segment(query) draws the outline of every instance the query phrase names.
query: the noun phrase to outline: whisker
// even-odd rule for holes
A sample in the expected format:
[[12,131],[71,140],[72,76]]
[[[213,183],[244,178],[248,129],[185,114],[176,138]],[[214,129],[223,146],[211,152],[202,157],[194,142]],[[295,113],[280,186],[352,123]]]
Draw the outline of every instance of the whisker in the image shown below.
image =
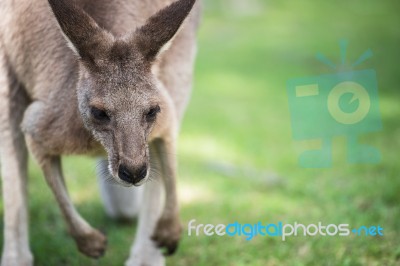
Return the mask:
[[156,178],[150,175],[146,182],[154,182],[161,183],[161,182],[160,178]]
[[97,175],[103,182],[112,185],[119,185],[119,184],[109,172],[108,167],[108,161],[106,160],[98,160],[95,167]]

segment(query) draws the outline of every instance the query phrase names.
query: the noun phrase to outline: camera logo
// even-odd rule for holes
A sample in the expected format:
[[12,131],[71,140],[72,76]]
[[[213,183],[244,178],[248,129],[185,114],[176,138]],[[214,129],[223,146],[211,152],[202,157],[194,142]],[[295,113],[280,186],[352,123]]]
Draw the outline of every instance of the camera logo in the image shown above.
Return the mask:
[[304,151],[299,158],[299,165],[306,168],[326,168],[332,166],[332,138],[339,136],[345,136],[347,140],[347,163],[378,163],[381,157],[379,151],[375,148],[359,142],[360,135],[367,133],[376,132],[382,129],[382,123],[379,110],[378,91],[376,73],[373,69],[352,70],[357,66],[372,56],[372,51],[368,50],[352,65],[350,70],[345,70],[347,45],[347,41],[341,41],[341,65],[337,66],[321,54],[317,54],[317,59],[334,69],[337,73],[316,76],[292,79],[288,81],[287,88],[291,118],[293,138],[297,141],[314,140],[320,140],[321,146],[316,150]]

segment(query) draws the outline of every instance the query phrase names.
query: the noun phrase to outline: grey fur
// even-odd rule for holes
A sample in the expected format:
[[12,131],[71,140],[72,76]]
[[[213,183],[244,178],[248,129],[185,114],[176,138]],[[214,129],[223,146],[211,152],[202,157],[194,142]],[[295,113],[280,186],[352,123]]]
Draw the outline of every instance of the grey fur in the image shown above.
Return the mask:
[[[0,0],[0,107],[0,157],[2,166],[3,191],[5,210],[5,235],[2,265],[33,265],[33,260],[28,244],[26,197],[26,150],[25,143],[41,167],[47,182],[52,190],[80,251],[89,256],[98,257],[105,253],[106,239],[100,232],[93,228],[77,213],[68,196],[62,174],[60,156],[70,154],[107,155],[111,175],[116,181],[125,186],[142,184],[147,180],[149,171],[143,181],[136,178],[129,182],[122,180],[118,170],[123,164],[134,177],[143,165],[150,166],[150,150],[152,155],[151,160],[159,162],[162,179],[154,185],[145,185],[144,197],[149,197],[160,189],[165,191],[165,204],[160,200],[143,201],[139,222],[139,232],[127,265],[159,265],[165,263],[156,244],[173,253],[177,246],[181,231],[178,215],[179,211],[176,195],[176,163],[174,155],[179,124],[190,95],[193,65],[196,49],[195,36],[199,18],[199,3],[195,4],[190,16],[185,20],[195,0],[180,0],[171,5],[172,0],[76,0],[37,0]],[[97,109],[105,111],[109,119],[107,123],[97,121],[93,113]],[[161,109],[156,119],[150,119],[149,113],[156,107]],[[167,51],[160,53],[165,45],[171,45]],[[150,233],[146,228],[146,223],[153,228]],[[147,250],[141,253],[136,250]]]

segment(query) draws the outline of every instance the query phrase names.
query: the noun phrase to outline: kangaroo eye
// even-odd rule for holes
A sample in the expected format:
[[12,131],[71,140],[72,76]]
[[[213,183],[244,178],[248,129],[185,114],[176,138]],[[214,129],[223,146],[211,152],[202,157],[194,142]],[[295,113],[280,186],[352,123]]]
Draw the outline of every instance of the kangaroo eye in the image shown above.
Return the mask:
[[94,119],[100,122],[108,122],[110,119],[106,112],[103,110],[99,109],[95,107],[91,107],[91,114]]
[[154,107],[153,107],[147,112],[145,116],[146,116],[147,123],[148,122],[154,122],[154,119],[155,121],[157,115],[161,110],[159,106],[158,105]]

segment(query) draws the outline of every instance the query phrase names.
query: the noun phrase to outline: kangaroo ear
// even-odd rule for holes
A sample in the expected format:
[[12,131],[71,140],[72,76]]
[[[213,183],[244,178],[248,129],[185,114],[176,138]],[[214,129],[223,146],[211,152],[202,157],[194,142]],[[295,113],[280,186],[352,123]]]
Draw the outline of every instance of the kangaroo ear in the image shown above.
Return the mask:
[[148,19],[144,26],[137,29],[132,36],[134,45],[145,58],[146,59],[151,62],[155,60],[158,54],[165,48],[175,35],[190,12],[196,0],[178,0],[160,11]]
[[83,10],[77,6],[73,0],[48,0],[52,10],[65,36],[71,47],[76,53],[79,56],[84,60],[88,60],[92,62],[98,56],[102,49],[109,47],[113,39],[112,35],[99,27],[97,23]]

